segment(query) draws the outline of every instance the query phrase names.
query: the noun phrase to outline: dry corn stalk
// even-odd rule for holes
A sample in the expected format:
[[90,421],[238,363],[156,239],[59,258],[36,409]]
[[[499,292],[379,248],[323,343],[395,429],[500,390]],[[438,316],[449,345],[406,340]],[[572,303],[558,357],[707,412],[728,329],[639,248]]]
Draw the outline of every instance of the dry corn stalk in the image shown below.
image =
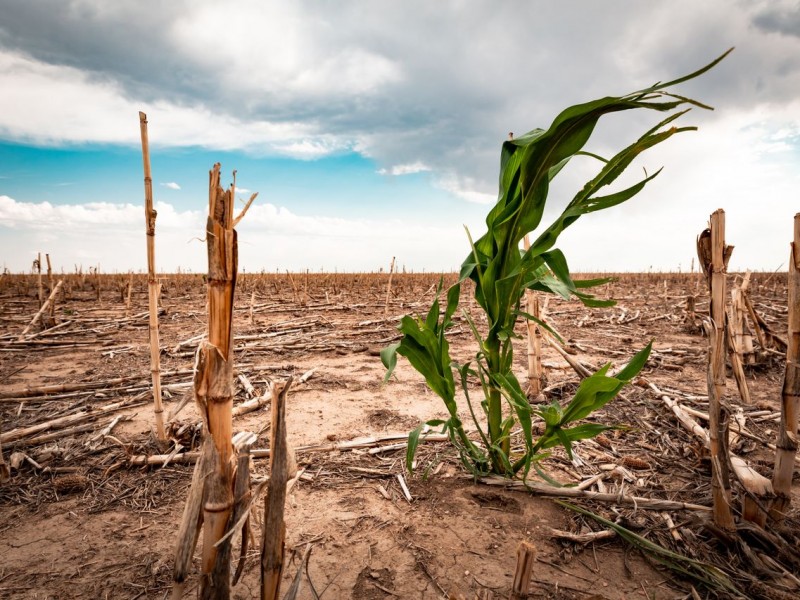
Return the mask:
[[390,297],[391,291],[392,279],[395,268],[395,257],[393,257],[390,266],[389,275],[386,292],[386,296],[384,310],[384,316],[388,316],[389,304]]
[[731,510],[731,497],[727,450],[727,411],[724,404],[725,380],[724,348],[725,344],[725,277],[727,263],[733,248],[725,245],[725,214],[721,208],[711,214],[710,228],[703,231],[697,240],[698,256],[708,281],[711,297],[709,332],[709,352],[707,378],[709,401],[709,431],[712,474],[713,517],[716,525],[726,531],[734,531],[735,527]]
[[261,600],[277,600],[280,596],[280,587],[284,558],[284,547],[285,535],[284,512],[287,482],[289,478],[290,466],[289,450],[286,439],[285,408],[285,400],[292,381],[291,376],[283,386],[272,385],[272,415],[271,432],[270,477],[267,496],[265,500],[265,509],[261,559]]
[[149,336],[154,409],[157,439],[161,444],[166,444],[167,438],[164,424],[160,377],[160,350],[158,320],[158,284],[155,272],[155,225],[157,214],[153,207],[152,180],[151,173],[147,124],[147,118],[145,113],[139,112],[144,175],[146,236],[147,244],[149,319]]
[[232,433],[233,365],[232,317],[237,268],[237,242],[233,222],[234,189],[224,191],[220,184],[220,166],[218,162],[210,172],[209,193],[209,210],[206,229],[208,252],[208,338],[199,346],[194,381],[195,397],[204,420],[207,432],[211,435],[215,450],[212,454],[212,467],[206,485],[204,497],[204,527],[202,563],[201,598],[227,598],[229,594],[229,564],[216,564],[229,561],[229,544],[216,548],[215,543],[224,535],[233,506],[232,487]]
[[[736,346],[742,358],[743,364],[751,364],[755,363],[755,353],[753,341],[753,337],[748,327],[747,322],[749,315],[745,296],[749,287],[751,275],[750,271],[747,271],[741,282],[735,286],[731,293],[731,311],[729,323],[735,340]],[[753,326],[757,330],[758,326]]]
[[532,568],[536,560],[536,548],[530,543],[522,540],[517,549],[517,560],[511,592],[509,596],[509,600],[523,600],[529,598]]
[[743,367],[743,352],[737,341],[737,337],[730,325],[731,321],[730,315],[734,314],[734,310],[732,306],[730,313],[726,313],[726,320],[725,333],[727,344],[732,370],[743,404],[748,405],[752,404],[752,402]]
[[777,447],[773,480],[774,489],[777,496],[770,509],[770,516],[777,521],[783,520],[791,503],[791,487],[794,470],[794,461],[798,444],[797,438],[798,412],[800,405],[800,212],[794,216],[793,240],[791,245],[788,278],[788,331],[785,372],[782,393],[781,428]]
[[[48,290],[51,294],[53,287],[52,268],[49,253],[46,253],[47,273],[47,282]],[[55,314],[55,299],[50,305],[48,324],[51,327],[56,325]]]
[[43,304],[44,300],[44,296],[42,274],[41,252],[37,253],[37,258],[34,262],[34,266],[37,271],[38,289],[38,299],[39,309]]
[[[220,186],[220,166],[218,162],[210,172],[209,189],[209,212],[206,229],[208,252],[208,336],[198,347],[194,377],[195,399],[204,421],[209,450],[203,452],[208,462],[205,475],[192,484],[178,546],[179,552],[193,551],[201,522],[203,529],[203,546],[201,564],[200,599],[227,599],[230,594],[230,539],[224,535],[231,523],[234,508],[233,483],[233,465],[236,459],[232,443],[233,366],[233,332],[232,328],[233,306],[238,264],[237,234],[234,228],[249,208],[257,194],[253,194],[240,215],[234,219],[235,181],[227,191]],[[185,576],[185,562],[180,565],[183,571],[179,572],[176,559],[176,594],[182,584],[177,575]],[[199,495],[202,500],[202,512],[194,516],[195,507],[191,509]],[[195,532],[188,532],[193,522],[195,526]]]
[[24,329],[18,338],[18,341],[22,341],[31,329],[41,318],[43,314],[55,301],[57,294],[61,287],[63,280],[59,280],[55,287],[48,298],[38,311],[29,324]]
[[[542,391],[545,385],[545,377],[542,362],[542,334],[537,323],[530,319],[526,320],[527,338],[528,382],[527,396],[533,400],[543,400]],[[532,290],[525,289],[525,304],[527,313],[539,320],[541,317],[538,295]],[[524,238],[524,249],[529,251],[530,245],[529,237],[527,234]]]
[[199,459],[195,466],[194,473],[177,538],[176,553],[173,575],[173,600],[180,600],[183,596],[186,577],[190,568],[194,551],[203,522],[203,513],[202,508],[204,488],[204,484],[211,467],[211,454],[213,447],[210,437],[206,434]]

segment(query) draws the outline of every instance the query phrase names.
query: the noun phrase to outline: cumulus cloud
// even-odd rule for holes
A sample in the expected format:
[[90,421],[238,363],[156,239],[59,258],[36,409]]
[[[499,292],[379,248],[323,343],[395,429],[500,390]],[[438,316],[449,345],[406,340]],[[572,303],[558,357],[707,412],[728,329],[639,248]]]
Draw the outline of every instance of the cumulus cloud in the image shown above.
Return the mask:
[[164,183],[161,183],[161,185],[170,189],[175,190],[179,190],[182,188],[181,187],[178,183],[174,182],[168,182]]

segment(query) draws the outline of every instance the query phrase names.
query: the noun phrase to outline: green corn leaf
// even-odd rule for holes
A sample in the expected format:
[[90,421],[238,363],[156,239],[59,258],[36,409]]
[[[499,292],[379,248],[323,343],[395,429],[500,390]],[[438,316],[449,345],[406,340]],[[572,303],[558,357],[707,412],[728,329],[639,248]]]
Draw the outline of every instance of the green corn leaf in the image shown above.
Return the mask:
[[402,342],[396,342],[398,343],[391,344],[382,349],[380,355],[382,363],[387,370],[385,375],[384,382],[388,382],[397,364],[397,350],[400,346]]
[[557,401],[553,400],[551,404],[538,409],[538,413],[542,418],[548,428],[557,426],[563,421],[563,413],[561,407]]
[[413,463],[419,441],[420,434],[425,424],[422,423],[409,433],[407,446],[406,461],[406,467],[409,473],[413,472]]
[[[624,383],[612,377],[608,377],[602,373],[598,372],[582,380],[580,385],[569,405],[565,408],[559,425],[564,425],[584,418],[605,404],[600,400],[608,395],[615,394],[623,387]],[[604,367],[607,371],[608,365]]]
[[616,300],[610,299],[601,300],[590,294],[575,291],[574,296],[580,300],[583,305],[592,308],[604,308],[616,306]]
[[555,446],[561,443],[563,439],[573,442],[585,439],[593,438],[605,431],[615,429],[615,427],[600,424],[590,423],[585,423],[571,428],[558,428],[557,431],[561,433],[556,438],[550,437],[542,442],[539,446],[540,449],[547,449]]
[[558,334],[547,322],[528,313],[520,310],[516,310],[512,313],[516,316],[520,316],[528,320],[532,321],[553,335],[556,340],[563,344],[564,343],[562,339]]
[[460,295],[460,284],[457,283],[448,290],[445,317],[445,321],[448,325],[450,321],[458,306]]
[[435,419],[422,423],[409,433],[407,446],[406,461],[406,466],[409,473],[413,473],[413,461],[415,457],[418,446],[421,433],[425,426],[434,427],[441,425],[445,426],[442,432],[448,428],[449,422],[439,419]]
[[505,374],[495,374],[494,379],[499,385],[501,391],[511,405],[522,428],[525,441],[526,448],[533,449],[532,432],[532,423],[531,418],[532,410],[530,405],[520,386],[519,382],[513,373],[509,372]]
[[571,439],[567,436],[565,430],[559,427],[554,430],[555,437],[556,436],[558,441],[565,449],[570,460],[574,459],[573,458],[572,447],[572,443]]
[[572,281],[577,289],[583,289],[601,286],[616,281],[616,277],[604,277],[606,278],[585,279],[581,280],[575,279]]
[[606,365],[595,373],[582,381],[573,399],[565,410],[560,424],[564,425],[581,419],[598,410],[616,396],[623,386],[639,373],[644,366],[649,356],[652,346],[652,342],[636,354],[622,370],[613,378],[606,375],[610,365]]
[[653,341],[651,340],[648,344],[631,359],[628,364],[614,376],[618,379],[627,382],[636,377],[645,365],[651,353]]
[[[566,487],[562,483],[548,475],[540,466],[538,460],[532,463],[533,467],[538,475],[547,483],[552,486],[557,488]],[[525,482],[527,478],[523,478],[523,482]]]
[[559,249],[554,249],[548,252],[543,252],[541,256],[552,272],[566,287],[570,292],[574,293],[576,288],[574,283],[570,275],[566,259],[563,253]]
[[440,311],[439,296],[441,289],[441,280],[439,286],[436,297],[429,311],[425,321],[425,326],[430,330],[436,332],[438,323]]

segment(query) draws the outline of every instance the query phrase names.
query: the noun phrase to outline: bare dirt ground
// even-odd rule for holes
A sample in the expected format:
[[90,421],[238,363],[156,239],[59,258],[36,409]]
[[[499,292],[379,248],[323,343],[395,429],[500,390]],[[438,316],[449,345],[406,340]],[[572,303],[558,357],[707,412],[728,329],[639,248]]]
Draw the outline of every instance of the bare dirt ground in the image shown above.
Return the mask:
[[[530,597],[570,599],[780,597],[759,592],[758,580],[768,576],[741,556],[743,544],[725,543],[705,526],[709,513],[701,510],[652,510],[621,502],[581,500],[572,501],[657,544],[721,569],[740,592],[721,592],[692,576],[672,571],[618,536],[583,543],[566,540],[556,530],[579,534],[605,530],[605,526],[531,492],[472,481],[447,442],[422,444],[413,475],[405,470],[405,450],[382,438],[406,434],[422,421],[446,415],[443,405],[404,360],[386,385],[378,351],[397,338],[396,324],[402,314],[428,311],[439,275],[396,274],[385,316],[386,274],[248,275],[240,278],[235,316],[236,366],[261,395],[271,379],[308,377],[292,385],[287,405],[288,439],[298,453],[299,474],[287,498],[287,559],[283,588],[287,590],[309,543],[308,576],[320,598],[508,598],[519,544],[524,539],[538,548]],[[0,428],[4,459],[12,462],[11,479],[0,486],[0,598],[165,598],[169,595],[175,537],[193,469],[177,456],[165,466],[134,466],[130,457],[159,454],[152,432],[145,281],[136,277],[130,310],[125,308],[124,276],[67,279],[55,313],[60,327],[17,342],[17,338],[38,308],[35,277],[5,276],[0,282]],[[707,310],[707,292],[698,275],[625,275],[602,292],[618,300],[616,308],[588,309],[576,302],[550,299],[547,314],[576,360],[597,367],[609,361],[619,367],[652,338],[655,348],[642,376],[688,408],[707,412],[705,338],[685,318],[686,296],[696,296],[698,313]],[[558,449],[542,465],[549,476],[567,485],[595,480],[585,490],[711,506],[710,465],[701,443],[682,427],[656,393],[638,384],[590,419],[626,428],[577,444],[575,461]],[[162,279],[161,364],[168,414],[190,394],[194,350],[206,327],[203,276],[179,275]],[[746,371],[753,404],[741,407],[751,437],[740,438],[733,449],[758,471],[770,478],[777,430],[784,360],[775,351]],[[762,274],[750,284],[757,311],[778,333],[786,332],[786,276]],[[544,347],[549,399],[568,401],[580,378],[551,347]],[[791,556],[782,557],[748,539],[752,556],[769,555],[773,588],[794,597],[798,572]],[[171,448],[195,449],[200,435],[192,399],[171,421]],[[257,449],[269,447],[269,406],[235,418],[233,430],[258,433]],[[234,598],[259,597],[259,549],[250,548]],[[459,318],[452,334],[453,356],[463,362],[476,352],[468,327]],[[780,538],[797,547],[797,512],[793,509]],[[516,357],[520,378],[525,374],[524,339],[519,341]],[[253,459],[254,478],[268,476],[267,460]],[[734,379],[728,378],[728,400],[740,405]],[[243,385],[238,386],[236,405],[251,398]],[[359,448],[346,447],[364,436],[377,439]],[[252,528],[259,539],[261,516],[255,514]],[[298,598],[314,598],[307,581]],[[195,596],[196,573],[191,577],[187,597]],[[398,475],[407,483],[412,501],[405,498]],[[465,289],[462,304],[477,315]],[[53,385],[47,394],[25,391]]]

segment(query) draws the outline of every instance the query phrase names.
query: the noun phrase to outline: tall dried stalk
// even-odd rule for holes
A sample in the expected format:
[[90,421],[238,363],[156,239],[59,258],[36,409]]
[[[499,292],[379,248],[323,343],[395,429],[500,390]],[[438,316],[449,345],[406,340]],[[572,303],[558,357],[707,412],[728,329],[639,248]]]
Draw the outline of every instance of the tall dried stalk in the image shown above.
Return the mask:
[[147,244],[148,282],[149,336],[154,409],[156,428],[156,435],[159,443],[165,444],[167,440],[164,423],[160,376],[160,349],[158,319],[158,284],[155,268],[155,225],[157,214],[153,207],[152,183],[147,125],[147,118],[145,113],[139,112],[144,174],[146,234]]
[[779,522],[784,519],[791,502],[791,487],[794,470],[794,461],[798,445],[797,435],[798,419],[798,411],[800,407],[800,212],[794,218],[793,241],[791,245],[788,273],[788,337],[785,372],[782,390],[781,428],[777,445],[773,482],[774,490],[777,496],[770,509],[770,516]]
[[731,493],[727,446],[728,412],[724,404],[725,384],[725,286],[726,266],[733,248],[725,245],[725,214],[721,208],[711,214],[710,229],[705,230],[698,239],[698,256],[708,279],[711,297],[707,382],[709,399],[709,429],[712,476],[713,515],[715,524],[725,531],[734,531],[735,525],[731,509]]

